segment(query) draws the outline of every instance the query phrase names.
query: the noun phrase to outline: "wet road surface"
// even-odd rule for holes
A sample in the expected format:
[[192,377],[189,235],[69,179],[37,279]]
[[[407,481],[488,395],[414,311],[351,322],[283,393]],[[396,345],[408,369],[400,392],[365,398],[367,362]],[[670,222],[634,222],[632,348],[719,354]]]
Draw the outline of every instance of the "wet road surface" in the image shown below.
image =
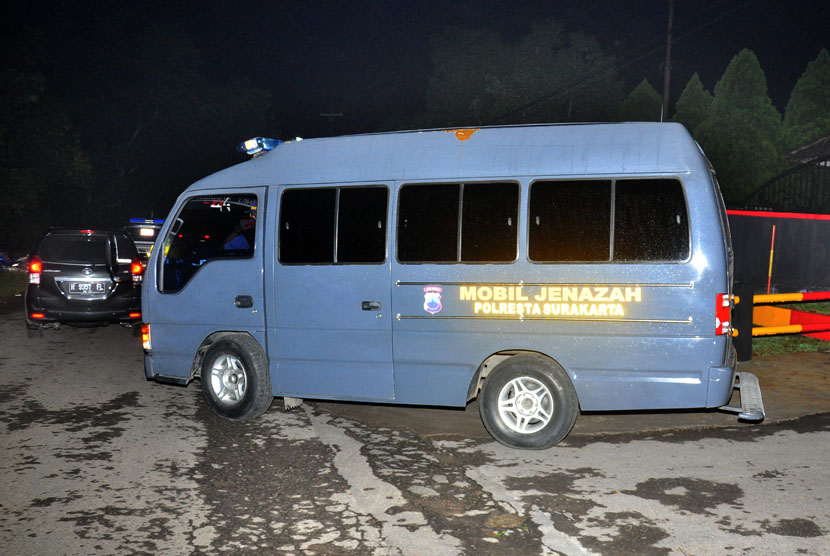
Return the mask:
[[[28,339],[19,312],[0,313],[0,372],[5,388],[0,392],[1,470],[7,480],[0,496],[0,541],[3,554],[568,554],[704,555],[709,554],[828,554],[830,543],[830,479],[827,456],[830,445],[830,414],[820,413],[783,422],[685,429],[659,428],[661,414],[647,416],[658,424],[648,432],[598,433],[577,427],[561,446],[541,452],[516,451],[492,442],[477,421],[475,406],[462,411],[384,407],[311,402],[288,414],[278,399],[262,418],[242,425],[217,418],[205,408],[196,381],[186,388],[155,384],[144,379],[139,341],[130,330],[115,327],[46,331],[44,338]],[[626,414],[601,416],[602,420],[626,420]]]

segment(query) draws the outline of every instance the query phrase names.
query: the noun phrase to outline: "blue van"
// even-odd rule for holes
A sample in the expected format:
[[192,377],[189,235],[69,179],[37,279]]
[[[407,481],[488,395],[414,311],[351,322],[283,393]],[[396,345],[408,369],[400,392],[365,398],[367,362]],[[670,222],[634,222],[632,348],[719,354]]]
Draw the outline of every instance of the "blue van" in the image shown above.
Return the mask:
[[[720,408],[738,412],[744,420],[761,420],[764,412],[756,377],[738,372],[731,336],[732,256],[724,206],[711,166],[689,133],[679,124],[624,123],[618,124],[546,125],[385,133],[283,142],[259,138],[240,144],[254,158],[195,182],[180,196],[164,224],[147,267],[142,303],[146,377],[183,385],[198,377],[207,403],[217,414],[240,421],[259,416],[281,395],[289,408],[304,398],[461,407],[478,396],[482,422],[495,439],[508,446],[539,449],[555,445],[570,432],[579,411]],[[743,407],[724,407],[739,387]]]

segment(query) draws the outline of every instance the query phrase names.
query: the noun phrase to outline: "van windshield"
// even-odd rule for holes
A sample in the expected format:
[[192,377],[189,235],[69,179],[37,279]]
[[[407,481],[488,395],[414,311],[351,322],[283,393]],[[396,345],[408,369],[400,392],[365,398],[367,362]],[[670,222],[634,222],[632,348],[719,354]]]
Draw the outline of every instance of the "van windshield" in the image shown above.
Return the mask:
[[161,290],[168,293],[180,291],[201,266],[214,259],[247,258],[253,257],[256,226],[257,198],[252,194],[200,196],[189,199],[181,209],[165,240]]

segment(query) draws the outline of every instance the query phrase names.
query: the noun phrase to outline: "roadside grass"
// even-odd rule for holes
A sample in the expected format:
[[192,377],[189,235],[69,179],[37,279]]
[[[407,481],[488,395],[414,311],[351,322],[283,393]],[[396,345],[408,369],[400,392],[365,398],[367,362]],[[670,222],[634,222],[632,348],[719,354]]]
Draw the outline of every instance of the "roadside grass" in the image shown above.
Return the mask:
[[0,271],[0,300],[7,301],[14,298],[17,295],[23,294],[26,288],[28,274],[23,272]]
[[796,334],[783,335],[764,337],[757,337],[752,339],[752,349],[753,357],[757,356],[778,355],[795,352],[800,352],[821,351],[826,349],[830,349],[830,342],[816,339]]
[[[786,334],[781,335],[752,338],[752,351],[754,356],[778,355],[787,353],[798,352],[818,351],[830,349],[830,342],[807,337],[800,334]],[[777,307],[826,315],[830,315],[830,302],[807,302],[803,303],[776,304]]]

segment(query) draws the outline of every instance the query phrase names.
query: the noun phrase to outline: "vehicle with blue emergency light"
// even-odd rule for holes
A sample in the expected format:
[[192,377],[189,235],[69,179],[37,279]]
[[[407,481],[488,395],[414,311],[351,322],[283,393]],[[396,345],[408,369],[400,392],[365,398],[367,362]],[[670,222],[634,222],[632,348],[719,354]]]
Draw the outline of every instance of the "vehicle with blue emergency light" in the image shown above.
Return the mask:
[[131,218],[125,228],[130,235],[135,245],[141,259],[143,263],[149,258],[149,254],[153,247],[164,220],[156,219],[145,219]]
[[[309,399],[462,407],[477,397],[484,426],[497,441],[516,448],[543,449],[557,444],[569,433],[580,411],[600,411],[717,408],[736,412],[745,420],[763,420],[764,410],[756,377],[737,372],[732,337],[732,255],[725,211],[714,173],[700,148],[680,124],[623,123],[619,124],[544,125],[386,133],[290,141],[256,138],[239,145],[254,158],[195,182],[181,194],[163,226],[147,267],[142,303],[145,374],[150,380],[185,385],[197,377],[209,408],[223,417],[247,421],[265,412],[278,395],[290,409]],[[735,388],[740,389],[741,407],[727,406]]]

